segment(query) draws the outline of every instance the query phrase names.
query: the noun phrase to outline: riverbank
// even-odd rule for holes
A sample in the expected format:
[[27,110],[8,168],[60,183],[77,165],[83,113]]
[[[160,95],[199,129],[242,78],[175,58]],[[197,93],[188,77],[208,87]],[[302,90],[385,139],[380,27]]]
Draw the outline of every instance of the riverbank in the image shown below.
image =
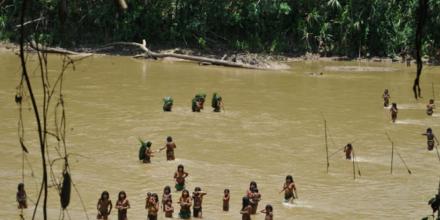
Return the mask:
[[[170,53],[197,56],[233,62],[271,68],[272,69],[285,69],[289,67],[283,63],[305,61],[356,61],[366,63],[407,63],[407,65],[412,65],[416,63],[414,59],[405,60],[400,57],[395,57],[391,58],[387,57],[360,57],[334,56],[323,56],[319,54],[310,53],[302,54],[277,54],[255,53],[249,53],[226,50],[203,50],[188,48],[170,48],[152,47],[151,49],[160,53]],[[80,53],[90,53],[115,56],[136,56],[144,53],[142,50],[136,47],[126,46],[120,46],[100,47],[94,46],[92,47],[68,48],[68,50]],[[0,42],[0,52],[18,52],[18,45],[10,42]],[[426,65],[430,65],[435,66],[440,65],[440,60],[430,59],[425,57],[422,62]],[[173,58],[164,58],[164,60],[174,60],[182,61],[181,59]],[[204,65],[207,63],[200,63],[200,65]],[[149,57],[141,57],[145,59]]]

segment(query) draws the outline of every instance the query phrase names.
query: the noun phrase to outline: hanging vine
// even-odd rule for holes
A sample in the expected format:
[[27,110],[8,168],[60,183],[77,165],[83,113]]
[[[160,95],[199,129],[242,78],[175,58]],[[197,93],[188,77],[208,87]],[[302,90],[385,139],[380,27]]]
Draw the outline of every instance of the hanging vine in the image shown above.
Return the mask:
[[[59,219],[64,219],[65,212],[70,219],[68,212],[68,208],[70,201],[72,187],[74,188],[81,202],[85,215],[86,219],[89,219],[83,202],[78,190],[72,180],[71,171],[69,164],[69,156],[79,156],[74,154],[69,154],[68,148],[66,144],[66,115],[63,91],[63,85],[65,73],[70,69],[75,70],[75,62],[84,59],[82,55],[76,56],[71,56],[67,54],[60,54],[61,62],[61,66],[58,73],[53,76],[49,74],[48,63],[49,52],[44,50],[46,43],[43,37],[48,25],[46,20],[40,21],[31,25],[25,26],[26,13],[32,1],[28,0],[23,0],[21,4],[20,25],[19,54],[21,69],[20,80],[18,84],[15,100],[19,107],[18,132],[18,138],[22,153],[22,183],[25,183],[25,161],[27,161],[31,170],[33,177],[33,170],[31,164],[27,158],[27,155],[33,152],[31,146],[26,144],[25,127],[23,104],[27,102],[31,103],[31,109],[34,114],[37,127],[37,131],[42,167],[42,179],[32,216],[34,220],[41,206],[44,220],[48,219],[47,207],[48,197],[48,191],[53,185],[58,192],[60,203],[60,212]],[[28,57],[37,57],[37,67],[36,72],[39,77],[32,80],[29,75]],[[31,42],[37,42],[33,48],[34,54],[29,54],[27,45]],[[56,169],[55,164],[58,161],[63,161],[62,170]],[[41,94],[36,94],[38,90],[34,90],[33,86],[41,89]],[[57,144],[50,144],[54,141],[48,141],[52,136]],[[55,124],[52,127],[49,123],[52,118]],[[50,154],[53,149],[57,154],[54,156]],[[20,218],[25,219],[22,212]],[[40,14],[45,14],[44,9]],[[38,100],[36,96],[41,96]]]

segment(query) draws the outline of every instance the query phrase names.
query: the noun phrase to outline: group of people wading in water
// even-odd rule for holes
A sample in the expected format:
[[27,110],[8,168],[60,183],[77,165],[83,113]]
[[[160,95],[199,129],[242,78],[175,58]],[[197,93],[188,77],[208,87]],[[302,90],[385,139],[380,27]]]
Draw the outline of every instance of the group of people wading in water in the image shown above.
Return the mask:
[[[438,146],[440,144],[439,143],[431,128],[427,128],[426,133],[421,134],[427,136],[427,148],[430,152],[431,151],[433,150],[435,146],[436,141]],[[430,99],[429,102],[426,107],[426,114],[431,117],[434,113],[435,106],[434,101],[434,99]],[[397,105],[396,103],[392,103],[390,110],[392,122],[395,123],[397,118],[398,110]],[[389,105],[390,99],[391,97],[389,92],[386,88],[383,94],[384,106],[384,107],[388,107]]]
[[[206,100],[206,94],[202,93],[200,93],[195,95],[191,102],[191,106],[192,112],[202,112],[200,111],[204,109],[204,104]],[[221,112],[221,110],[225,111],[222,97],[217,93],[215,92],[213,95],[211,102],[211,107],[213,108],[213,112]],[[168,97],[163,98],[163,111],[166,112],[171,112],[174,102],[173,98],[170,96],[166,96]]]
[[[180,219],[188,219],[192,217],[199,218],[203,217],[202,210],[203,198],[208,194],[199,187],[196,186],[191,196],[189,191],[185,187],[185,179],[189,174],[184,169],[184,165],[179,165],[174,175],[175,183],[175,190],[182,193],[177,203],[180,207],[178,215]],[[162,201],[160,204],[158,194],[154,193],[148,192],[145,201],[145,208],[148,213],[147,220],[157,220],[159,211],[162,210],[166,218],[173,218],[174,209],[170,186],[165,186],[162,195]],[[258,204],[262,198],[255,181],[251,181],[249,188],[242,200],[242,207],[240,211],[243,220],[250,220],[252,215],[256,214],[258,209]],[[112,210],[113,206],[108,191],[103,191],[98,201],[97,206],[98,214],[97,219],[107,220]],[[125,192],[121,191],[118,195],[117,201],[115,207],[118,211],[118,220],[128,220],[127,211],[130,207],[130,203]],[[298,197],[295,183],[292,176],[288,175],[280,193],[284,192],[284,202],[291,202]],[[224,189],[222,208],[225,213],[229,211],[230,192],[229,189]],[[273,220],[273,209],[272,205],[268,204],[260,212],[265,214],[265,220]]]
[[[179,217],[183,219],[190,219],[191,215],[195,218],[202,218],[202,209],[203,197],[208,194],[199,187],[195,187],[194,191],[191,196],[185,185],[185,180],[189,175],[184,169],[184,165],[178,165],[177,170],[174,174],[175,186],[176,191],[182,193],[177,203],[180,205]],[[145,207],[148,211],[148,220],[157,220],[161,205],[166,218],[173,218],[174,210],[170,186],[165,186],[162,195],[162,201],[160,204],[158,194],[148,192],[145,201]],[[139,139],[141,145],[139,151],[139,160],[145,163],[151,163],[151,158],[154,154],[166,149],[166,159],[169,161],[175,160],[174,150],[177,147],[171,136],[167,136],[165,146],[155,151],[152,150],[152,142]],[[256,214],[258,209],[258,205],[261,199],[261,195],[255,181],[251,181],[249,188],[242,200],[242,207],[240,211],[243,220],[250,220],[252,215]],[[97,206],[98,213],[97,219],[107,220],[113,208],[108,191],[103,191],[98,201]],[[293,203],[294,199],[298,199],[297,189],[292,176],[288,175],[280,193],[284,193],[284,202],[289,203]],[[115,206],[118,211],[118,220],[127,220],[127,210],[131,207],[127,195],[124,191],[120,191]],[[19,209],[27,209],[27,196],[24,188],[24,184],[20,182],[16,196]],[[206,97],[206,94],[197,94],[192,100],[192,112],[200,112],[203,108]],[[436,142],[439,143],[431,128],[428,128],[424,134],[427,138],[427,147],[429,151],[433,150]],[[214,92],[211,105],[214,112],[220,112],[224,107],[222,99],[217,93]],[[273,208],[271,204],[267,204],[260,212],[265,214],[265,220],[273,220]],[[223,202],[223,211],[228,213],[229,209],[230,192],[229,189],[224,189]],[[163,111],[172,111],[173,101],[172,97],[164,97]],[[353,146],[349,142],[344,148],[345,156],[347,160],[352,160]],[[392,122],[396,122],[398,110],[396,103],[392,103],[390,110]],[[384,107],[388,107],[390,102],[391,97],[387,88],[383,93]],[[432,116],[435,108],[434,100],[430,99],[426,111],[427,115]]]

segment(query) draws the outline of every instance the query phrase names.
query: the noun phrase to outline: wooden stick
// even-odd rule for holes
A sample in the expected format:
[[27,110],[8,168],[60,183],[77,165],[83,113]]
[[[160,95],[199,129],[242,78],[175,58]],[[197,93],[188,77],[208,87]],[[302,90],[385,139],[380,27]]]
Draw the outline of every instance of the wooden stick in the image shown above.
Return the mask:
[[324,118],[325,137],[325,143],[326,151],[327,167],[327,174],[329,171],[329,160],[328,147],[327,132],[327,128],[326,121]]
[[409,174],[412,174],[411,170],[409,169],[406,163],[403,158],[400,154],[399,151],[396,150],[396,152],[405,166]]
[[[356,163],[358,170],[357,168],[358,174],[359,176],[363,176],[361,174],[359,163],[359,161],[356,161]],[[353,148],[353,158],[355,161],[355,152]]]
[[391,143],[392,148],[391,157],[391,161],[390,172],[392,175],[393,171],[393,162],[394,148],[394,144],[391,138],[387,132],[385,132],[386,135],[388,139]]
[[439,143],[438,140],[434,134],[434,137],[437,142],[436,146],[435,144],[436,152],[439,160],[440,162],[440,154],[438,148]]
[[353,157],[352,160],[353,164],[352,162],[353,166],[353,177],[355,181],[356,178],[355,165],[354,150],[352,150]]

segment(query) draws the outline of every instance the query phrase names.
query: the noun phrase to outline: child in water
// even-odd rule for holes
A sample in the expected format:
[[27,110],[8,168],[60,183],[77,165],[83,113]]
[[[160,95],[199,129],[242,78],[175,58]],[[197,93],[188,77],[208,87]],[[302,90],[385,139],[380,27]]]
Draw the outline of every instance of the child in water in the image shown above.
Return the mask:
[[179,217],[183,219],[189,219],[191,216],[191,208],[190,210],[192,203],[191,198],[189,195],[189,191],[185,189],[185,190],[182,191],[182,194],[180,198],[178,203],[180,204],[181,208],[179,213]]
[[148,210],[148,220],[157,220],[157,218],[158,212],[160,208],[159,207],[159,199],[157,194],[155,193],[154,193],[147,197],[146,206],[145,208]]
[[427,148],[430,152],[431,151],[434,149],[435,141],[437,141],[437,145],[439,144],[437,139],[435,135],[433,133],[431,128],[428,128],[426,132],[426,133],[421,134],[427,136]]
[[200,187],[195,187],[195,189],[193,193],[193,204],[194,202],[193,209],[193,217],[200,218],[202,218],[202,209],[203,195],[204,197],[207,193],[202,191]]
[[253,191],[253,195],[250,201],[252,208],[251,214],[253,214],[253,215],[257,213],[258,205],[258,204],[261,199],[261,194],[260,194],[258,189],[256,187]]
[[178,164],[178,168],[174,175],[175,183],[175,187],[177,191],[182,191],[185,187],[185,178],[189,175],[188,173],[184,171],[184,166],[180,164],[179,166]]
[[398,110],[397,105],[396,103],[392,103],[392,106],[390,110],[391,114],[392,121],[394,124],[397,118]]
[[242,214],[242,220],[251,220],[251,216],[252,206],[251,206],[249,198],[245,196],[242,200],[242,209],[240,210],[240,214]]
[[163,211],[166,212],[166,204],[169,200],[170,201],[172,205],[172,199],[171,188],[168,186],[166,186],[163,191],[162,202],[163,207]]
[[293,201],[295,198],[296,190],[296,186],[291,175],[287,175],[285,180],[286,182],[284,183],[282,191],[279,193],[284,192],[284,201],[287,202],[293,202]]
[[251,214],[256,214],[256,212],[258,208],[258,202],[260,201],[261,197],[261,195],[258,190],[257,184],[255,181],[251,181],[249,189],[247,192],[247,196],[249,200],[250,204],[252,208],[251,210]]
[[120,191],[118,195],[118,199],[116,203],[116,209],[118,209],[118,220],[128,220],[127,215],[127,209],[131,208],[130,207],[129,200],[128,200],[125,192],[124,191]]
[[346,155],[346,160],[351,160],[352,158],[352,154],[353,148],[351,143],[349,143],[344,147],[345,157]]
[[173,141],[172,137],[170,136],[168,136],[166,140],[167,141],[166,145],[162,148],[159,150],[161,151],[165,149],[166,149],[166,156],[168,161],[173,160],[175,160],[174,151],[175,147],[176,149],[176,145]]
[[97,217],[97,219],[101,220],[99,219],[107,220],[110,214],[113,206],[111,201],[109,198],[109,194],[107,191],[103,191],[99,200],[98,199],[97,208],[98,212]]
[[230,193],[229,189],[225,189],[224,191],[223,202],[223,211],[229,211],[229,207]]
[[384,107],[388,107],[389,105],[390,95],[388,89],[385,89],[383,96],[384,103]]
[[267,214],[265,216],[265,220],[273,220],[273,207],[269,204],[267,204],[265,208],[266,209],[264,209],[259,212],[263,213]]
[[173,215],[174,209],[172,205],[172,201],[171,200],[167,200],[164,206],[165,213],[165,217],[168,218],[173,218]]
[[434,100],[432,99],[430,99],[428,105],[427,104],[427,108],[426,112],[428,116],[432,116],[434,112],[435,107],[434,102]]
[[19,183],[18,186],[18,190],[16,194],[16,200],[18,203],[18,209],[27,209],[27,196],[26,192],[24,188],[24,184],[23,183]]

